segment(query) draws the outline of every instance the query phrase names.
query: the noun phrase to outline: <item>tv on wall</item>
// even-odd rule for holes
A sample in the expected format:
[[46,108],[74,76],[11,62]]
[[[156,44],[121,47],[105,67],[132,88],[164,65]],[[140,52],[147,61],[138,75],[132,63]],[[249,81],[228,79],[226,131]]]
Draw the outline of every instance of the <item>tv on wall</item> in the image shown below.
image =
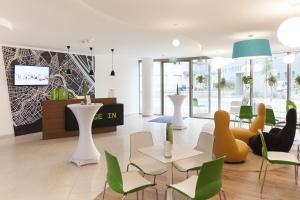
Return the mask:
[[14,81],[14,85],[18,86],[37,85],[41,86],[42,85],[48,85],[49,83],[49,67],[31,66],[19,65],[15,65]]

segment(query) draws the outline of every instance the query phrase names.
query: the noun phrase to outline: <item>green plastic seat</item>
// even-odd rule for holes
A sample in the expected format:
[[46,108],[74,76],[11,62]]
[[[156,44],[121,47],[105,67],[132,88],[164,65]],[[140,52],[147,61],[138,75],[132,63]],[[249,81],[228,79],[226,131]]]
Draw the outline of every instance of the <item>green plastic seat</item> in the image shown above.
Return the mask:
[[288,112],[288,110],[292,109],[292,108],[296,110],[297,110],[297,108],[296,104],[292,101],[288,99],[286,102],[286,112]]
[[276,164],[289,165],[293,165],[295,168],[295,183],[297,186],[298,174],[298,166],[300,166],[300,162],[297,157],[297,156],[291,153],[275,151],[269,151],[267,150],[267,146],[265,141],[263,133],[259,130],[262,146],[262,161],[260,169],[259,178],[260,179],[264,163],[264,161],[267,161],[267,163],[265,167],[264,177],[263,178],[263,182],[261,186],[261,190],[260,193],[262,193],[267,172],[268,166],[270,164]]
[[[196,200],[201,200],[208,199],[222,192],[225,199],[226,199],[226,197],[225,193],[222,189],[222,175],[224,159],[226,157],[221,157],[217,159],[212,161],[206,162],[202,165],[200,172],[198,176],[194,175],[190,176],[189,178],[182,182],[171,185],[167,185],[167,190],[172,189],[191,199]],[[166,198],[167,192],[167,191],[166,191],[165,196]]]
[[[148,187],[152,187],[156,185],[155,184],[150,182],[144,178],[137,172],[135,171],[122,173],[120,168],[119,163],[116,157],[106,151],[105,152],[106,161],[107,167],[107,174],[105,184],[104,186],[103,199],[105,198],[106,187],[107,183],[111,188],[114,191],[118,193],[123,195],[123,200],[128,194],[136,192],[138,196],[138,192],[143,190]],[[157,188],[153,188],[156,190],[156,198],[158,198]]]
[[249,126],[253,117],[253,110],[252,106],[246,105],[242,105],[240,108],[239,116],[238,116],[240,120],[240,126],[242,121],[243,120],[245,119],[249,121]]
[[278,120],[276,120],[275,115],[273,109],[269,108],[266,108],[266,115],[265,124],[268,125],[275,126],[278,122]]

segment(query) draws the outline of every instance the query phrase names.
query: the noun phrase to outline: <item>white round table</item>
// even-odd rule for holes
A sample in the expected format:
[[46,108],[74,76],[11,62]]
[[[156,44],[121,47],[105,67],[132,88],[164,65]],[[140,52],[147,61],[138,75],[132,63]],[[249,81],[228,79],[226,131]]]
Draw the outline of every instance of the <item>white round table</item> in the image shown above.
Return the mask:
[[172,121],[172,125],[173,129],[176,129],[181,130],[186,128],[186,126],[184,124],[182,116],[182,109],[181,107],[183,102],[186,97],[186,95],[168,95],[168,96],[171,100],[173,102],[174,108],[174,112]]
[[98,103],[96,104],[85,105],[77,104],[70,104],[66,106],[71,109],[75,116],[77,120],[79,128],[79,138],[77,146],[75,151],[70,159],[70,161],[74,163],[78,166],[80,166],[93,163],[98,163],[100,159],[100,154],[95,145],[92,136],[92,123],[95,115],[100,108],[103,104]]

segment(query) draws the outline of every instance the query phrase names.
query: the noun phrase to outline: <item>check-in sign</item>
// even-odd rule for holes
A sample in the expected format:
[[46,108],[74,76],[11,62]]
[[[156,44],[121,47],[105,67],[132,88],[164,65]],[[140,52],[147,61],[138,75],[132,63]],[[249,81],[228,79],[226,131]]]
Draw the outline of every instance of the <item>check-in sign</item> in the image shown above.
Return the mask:
[[[124,124],[124,113],[123,104],[112,104],[108,105],[103,105],[98,111],[95,116],[93,121],[92,128],[97,128],[113,126],[122,125]],[[70,131],[79,130],[77,121],[72,111],[67,107],[65,107],[65,127],[66,131]]]

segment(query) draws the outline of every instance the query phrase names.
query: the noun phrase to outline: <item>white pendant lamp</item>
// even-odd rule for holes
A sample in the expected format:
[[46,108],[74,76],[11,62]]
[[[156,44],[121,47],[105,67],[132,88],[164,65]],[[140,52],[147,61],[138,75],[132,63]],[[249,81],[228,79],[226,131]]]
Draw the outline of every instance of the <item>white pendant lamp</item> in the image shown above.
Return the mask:
[[172,42],[172,44],[175,48],[176,47],[180,46],[180,41],[178,39],[174,39]]
[[296,55],[292,54],[288,53],[290,54],[285,55],[283,59],[283,62],[286,64],[292,64],[295,60],[295,56]]
[[280,42],[285,45],[292,48],[300,47],[300,17],[293,17],[291,18],[290,18],[281,23],[279,27],[277,32],[277,36]]

